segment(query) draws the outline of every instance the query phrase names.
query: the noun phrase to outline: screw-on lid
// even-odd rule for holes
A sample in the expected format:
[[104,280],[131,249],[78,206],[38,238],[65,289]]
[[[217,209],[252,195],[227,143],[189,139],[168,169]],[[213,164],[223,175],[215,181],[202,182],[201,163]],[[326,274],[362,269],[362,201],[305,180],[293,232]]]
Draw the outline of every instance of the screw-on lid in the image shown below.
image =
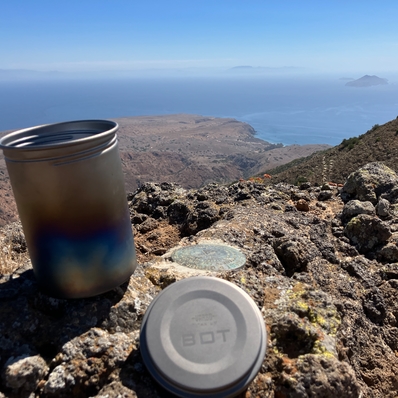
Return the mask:
[[264,359],[266,347],[266,335],[265,324],[259,310],[253,301],[244,291],[233,284],[221,279],[210,277],[192,277],[172,284],[158,295],[149,306],[142,323],[140,339],[142,356],[147,368],[159,384],[178,396],[189,397],[205,396],[210,397],[232,397],[245,389],[258,372]]

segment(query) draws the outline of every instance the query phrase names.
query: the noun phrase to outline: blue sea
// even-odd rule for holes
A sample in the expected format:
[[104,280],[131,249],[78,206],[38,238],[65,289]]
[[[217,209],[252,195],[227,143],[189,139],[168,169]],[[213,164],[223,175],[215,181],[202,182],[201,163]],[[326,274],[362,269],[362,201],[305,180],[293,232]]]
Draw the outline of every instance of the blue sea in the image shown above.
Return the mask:
[[345,81],[337,78],[304,78],[246,76],[242,77],[213,77],[86,79],[0,81],[0,131],[71,120],[86,119],[102,119],[133,116],[185,113],[219,117],[232,117],[250,124],[257,131],[257,137],[273,143],[296,144],[324,143],[332,145],[338,145],[343,139],[363,134],[375,124],[381,124],[398,117],[398,82],[386,85],[363,88],[345,87]]

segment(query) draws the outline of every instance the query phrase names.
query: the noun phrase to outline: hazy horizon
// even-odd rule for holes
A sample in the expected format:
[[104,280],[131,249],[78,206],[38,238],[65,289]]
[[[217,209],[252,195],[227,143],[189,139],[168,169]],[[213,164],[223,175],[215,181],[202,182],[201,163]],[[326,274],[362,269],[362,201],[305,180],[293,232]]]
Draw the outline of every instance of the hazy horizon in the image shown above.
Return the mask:
[[328,143],[335,146],[345,138],[363,134],[375,124],[382,124],[397,117],[398,111],[398,83],[368,87],[346,87],[346,81],[333,78],[314,78],[247,76],[206,77],[162,77],[103,79],[40,79],[0,81],[0,131],[71,120],[88,119],[104,119],[135,116],[179,114],[184,113],[218,117],[231,117],[250,124],[258,133],[258,137],[270,142],[287,144]]
[[[3,55],[0,60],[0,130],[19,128],[64,120],[178,113],[191,113],[234,118],[251,123],[263,138],[273,142],[296,143],[335,143],[351,136],[362,134],[374,124],[387,122],[398,114],[398,30],[396,26],[397,0],[387,0],[377,4],[368,0],[344,2],[321,2],[314,0],[267,2],[260,0],[206,0],[191,2],[180,0],[136,2],[129,0],[72,0],[65,2],[20,0],[3,4],[0,28],[0,43]],[[357,79],[365,75],[375,75],[389,80],[389,85],[361,88],[344,87],[343,78]]]
[[155,68],[123,70],[66,71],[54,70],[44,71],[25,69],[0,69],[0,81],[18,81],[77,80],[109,80],[113,79],[118,80],[122,79],[151,78],[155,79],[162,78],[182,79],[199,78],[238,79],[251,79],[255,78],[262,79],[268,79],[273,78],[278,79],[310,81],[323,80],[355,80],[365,75],[375,75],[381,78],[386,78],[389,84],[398,84],[398,71],[386,72],[380,72],[372,70],[362,70],[355,72],[328,72],[320,71],[309,68],[291,67],[275,67],[253,66],[244,65],[227,68],[198,68],[194,67],[186,68]]
[[57,71],[61,73],[127,73],[131,71],[138,73],[173,71],[178,70],[185,72],[195,69],[201,73],[212,68],[212,73],[242,65],[250,65],[254,67],[275,68],[268,73],[277,72],[277,68],[293,67],[305,74],[350,74],[357,78],[365,74],[387,74],[396,72],[398,63],[398,31],[396,27],[398,4],[395,0],[387,0],[375,5],[373,1],[330,2],[324,3],[313,0],[275,2],[228,0],[192,2],[187,3],[181,0],[134,2],[127,0],[109,1],[93,0],[61,2],[21,0],[17,2],[7,2],[2,5],[2,23],[0,27],[0,42],[3,56],[0,60],[0,69],[9,70]]

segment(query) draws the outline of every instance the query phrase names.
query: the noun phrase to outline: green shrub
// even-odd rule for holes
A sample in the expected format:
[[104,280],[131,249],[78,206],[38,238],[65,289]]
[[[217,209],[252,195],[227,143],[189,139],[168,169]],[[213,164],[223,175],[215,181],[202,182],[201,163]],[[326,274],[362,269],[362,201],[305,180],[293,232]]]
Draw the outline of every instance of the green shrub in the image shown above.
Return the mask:
[[302,176],[301,176],[297,177],[297,178],[294,185],[298,185],[297,186],[303,183],[308,181],[306,177]]
[[343,139],[343,140],[340,145],[341,145],[341,149],[348,148],[348,150],[351,150],[356,144],[360,142],[360,138],[356,137],[352,137],[348,139]]

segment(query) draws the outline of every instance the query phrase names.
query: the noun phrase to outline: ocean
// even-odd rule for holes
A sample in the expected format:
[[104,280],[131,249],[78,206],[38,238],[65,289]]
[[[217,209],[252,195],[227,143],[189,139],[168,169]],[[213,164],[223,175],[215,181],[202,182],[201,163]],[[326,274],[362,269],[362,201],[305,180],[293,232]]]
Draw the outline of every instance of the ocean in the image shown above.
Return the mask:
[[23,128],[42,124],[81,119],[102,119],[133,116],[185,113],[219,117],[232,117],[249,124],[257,131],[257,137],[272,143],[281,143],[285,145],[322,143],[337,145],[344,139],[363,134],[375,124],[381,124],[398,117],[398,83],[364,88],[345,87],[345,81],[334,78],[303,78],[246,76],[242,77],[210,77],[94,79],[85,79],[0,81],[0,131]]

